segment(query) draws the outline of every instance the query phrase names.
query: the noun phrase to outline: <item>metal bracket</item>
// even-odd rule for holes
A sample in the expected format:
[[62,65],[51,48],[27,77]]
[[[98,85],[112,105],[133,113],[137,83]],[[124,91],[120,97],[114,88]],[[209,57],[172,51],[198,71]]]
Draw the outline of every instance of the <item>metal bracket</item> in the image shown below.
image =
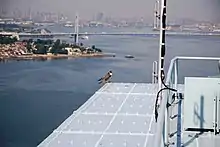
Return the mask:
[[152,83],[157,83],[158,79],[158,68],[157,61],[155,61],[153,62],[152,73]]
[[220,110],[220,97],[218,97],[217,93],[214,99],[214,115],[213,126],[214,134],[216,135],[220,133],[220,125],[219,127],[220,119],[219,121],[220,117],[220,114],[218,110]]
[[163,145],[166,147],[169,147],[171,145],[175,145],[175,142],[167,142],[169,143]]

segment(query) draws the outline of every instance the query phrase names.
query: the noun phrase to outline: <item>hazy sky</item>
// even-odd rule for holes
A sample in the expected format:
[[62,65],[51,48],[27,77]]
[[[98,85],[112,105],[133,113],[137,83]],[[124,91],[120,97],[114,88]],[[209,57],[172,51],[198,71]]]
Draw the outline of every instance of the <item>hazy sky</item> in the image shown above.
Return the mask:
[[[60,12],[68,15],[69,16],[74,18],[75,11],[78,10],[82,18],[89,18],[93,17],[96,12],[104,12],[104,14],[115,17],[128,17],[143,16],[152,19],[155,0],[0,0],[0,5],[8,9],[18,8],[25,9],[31,8],[34,11],[49,11]],[[196,18],[206,20],[213,20],[217,19],[220,20],[220,0],[168,0],[168,19],[185,18]]]

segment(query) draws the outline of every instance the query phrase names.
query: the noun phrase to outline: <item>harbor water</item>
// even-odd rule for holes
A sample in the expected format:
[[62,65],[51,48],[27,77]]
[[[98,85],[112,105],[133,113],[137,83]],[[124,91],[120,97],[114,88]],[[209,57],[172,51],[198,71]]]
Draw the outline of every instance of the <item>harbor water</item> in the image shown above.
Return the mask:
[[[159,36],[90,36],[88,40],[81,40],[86,45],[95,45],[104,52],[115,53],[116,57],[92,58],[83,58],[37,61],[19,61],[21,62],[12,61],[0,64],[0,147],[33,147],[37,145],[44,139],[63,121],[75,110],[85,102],[94,92],[100,88],[97,81],[103,75],[111,69],[113,72],[113,82],[151,82],[152,62],[158,59],[159,41]],[[167,41],[165,69],[168,69],[170,59],[176,56],[207,56],[220,57],[220,36],[168,36]],[[195,62],[192,64],[188,61],[184,64],[180,64],[180,82],[183,82],[183,75],[205,76],[218,74],[217,62]],[[116,29],[112,30],[103,28],[97,29],[86,29],[80,31],[87,32],[101,32],[120,31],[118,32],[150,31],[146,29]],[[63,32],[71,31],[71,29],[52,27],[52,31]],[[131,59],[124,58],[127,54],[136,57]],[[66,41],[72,41],[69,37]]]

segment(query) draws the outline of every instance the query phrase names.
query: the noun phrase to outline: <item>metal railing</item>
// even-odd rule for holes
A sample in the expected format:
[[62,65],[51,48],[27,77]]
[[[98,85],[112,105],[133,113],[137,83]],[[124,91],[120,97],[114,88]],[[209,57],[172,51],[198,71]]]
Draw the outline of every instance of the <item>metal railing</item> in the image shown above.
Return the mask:
[[[161,101],[159,109],[158,119],[157,126],[156,125],[157,129],[155,136],[155,138],[154,147],[165,147],[169,146],[170,123],[170,108],[167,108],[167,103],[170,103],[173,92],[170,90],[166,90],[168,91],[163,92],[163,98]],[[216,61],[220,61],[220,56],[219,58],[215,57],[176,57],[171,60],[168,72],[166,77],[166,82],[165,82],[168,87],[175,89],[177,89],[178,79],[178,62],[181,60],[205,60]]]

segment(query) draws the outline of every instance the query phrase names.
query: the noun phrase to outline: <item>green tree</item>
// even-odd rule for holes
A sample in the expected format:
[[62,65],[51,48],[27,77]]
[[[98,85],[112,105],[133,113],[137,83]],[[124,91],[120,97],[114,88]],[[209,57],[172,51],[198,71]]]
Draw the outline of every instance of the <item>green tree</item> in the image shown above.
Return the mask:
[[47,54],[47,47],[42,44],[37,44],[36,46],[37,50],[33,52],[36,54]]
[[53,47],[58,49],[60,47],[61,41],[58,39],[57,39],[54,44]]
[[97,48],[96,47],[95,52],[102,52],[102,50]]
[[0,36],[0,44],[11,44],[16,42],[17,40],[17,38],[15,37],[13,38],[5,36]]
[[64,49],[62,48],[68,47],[65,43],[63,43],[59,45],[59,49]]
[[50,45],[54,42],[51,40],[47,40],[46,39],[45,44]]
[[23,43],[28,42],[28,40],[22,40]]
[[42,49],[42,54],[47,54],[48,50],[48,49],[45,45]]
[[11,43],[14,43],[18,41],[17,38],[18,37],[14,37],[11,39]]
[[36,44],[41,44],[42,43],[41,39],[37,39]]
[[95,45],[92,45],[92,49],[95,50],[96,49]]
[[51,50],[51,53],[56,54],[60,53],[59,52],[60,49],[61,51],[60,45],[61,47],[61,42],[58,38],[54,43]]
[[30,39],[26,42],[28,43],[32,43],[33,41],[33,39]]
[[27,47],[26,45],[27,51],[27,52],[31,53],[32,51],[32,47],[31,43],[27,42]]

